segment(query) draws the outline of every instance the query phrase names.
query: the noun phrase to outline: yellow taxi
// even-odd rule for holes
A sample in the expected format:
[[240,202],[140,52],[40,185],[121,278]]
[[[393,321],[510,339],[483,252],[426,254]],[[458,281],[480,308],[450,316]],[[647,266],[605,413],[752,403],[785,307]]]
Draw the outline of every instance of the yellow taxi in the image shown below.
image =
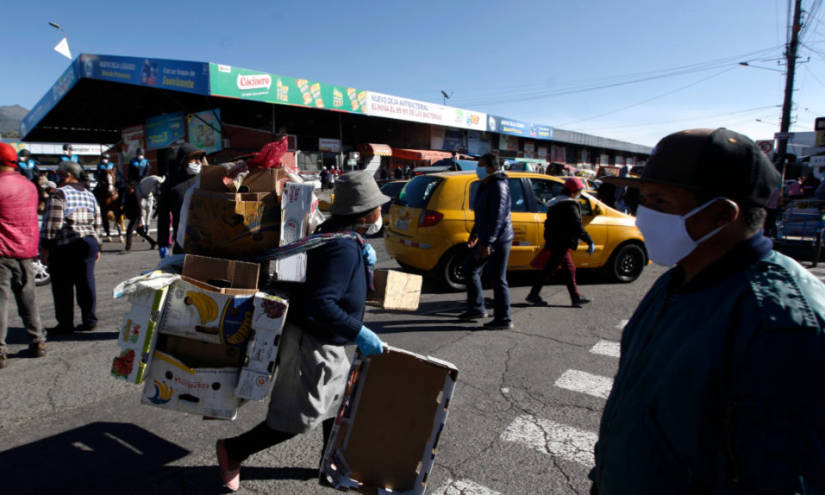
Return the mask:
[[[427,272],[436,276],[449,288],[460,290],[464,288],[462,265],[467,252],[466,244],[474,222],[473,202],[480,183],[474,172],[445,172],[415,177],[406,184],[391,206],[384,236],[387,251],[401,266]],[[579,268],[601,268],[615,281],[630,282],[638,278],[648,260],[643,238],[635,223],[635,219],[605,205],[588,193],[583,193],[579,199],[582,209],[582,222],[595,243],[595,253],[590,257],[583,242],[572,254],[575,265]],[[563,190],[563,178],[527,172],[507,172],[511,196],[512,220],[515,236],[510,255],[508,270],[534,270],[529,263],[544,246],[544,225],[548,203]]]

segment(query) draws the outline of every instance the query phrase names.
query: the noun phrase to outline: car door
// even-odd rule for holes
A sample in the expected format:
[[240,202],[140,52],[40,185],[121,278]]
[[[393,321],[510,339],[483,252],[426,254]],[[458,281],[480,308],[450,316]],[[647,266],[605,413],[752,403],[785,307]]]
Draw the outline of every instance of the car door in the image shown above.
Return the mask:
[[[511,220],[513,225],[514,237],[508,264],[508,269],[523,269],[528,267],[534,253],[536,241],[535,236],[535,212],[530,211],[528,198],[521,178],[508,178],[511,200]],[[480,184],[480,180],[474,180],[470,185],[467,220],[468,228],[472,228],[474,217],[472,206]]]

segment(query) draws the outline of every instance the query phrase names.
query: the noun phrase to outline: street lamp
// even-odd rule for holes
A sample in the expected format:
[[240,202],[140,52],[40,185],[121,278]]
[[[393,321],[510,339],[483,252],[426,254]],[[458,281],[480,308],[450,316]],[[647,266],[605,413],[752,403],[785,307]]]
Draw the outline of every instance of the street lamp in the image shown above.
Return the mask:
[[68,43],[67,36],[65,32],[60,25],[53,21],[49,21],[48,24],[58,30],[63,34],[63,38],[53,49],[71,60],[72,58]]
[[444,90],[439,91],[441,92],[443,99],[443,104],[446,104],[446,100],[450,98],[451,96],[451,94],[447,94]]

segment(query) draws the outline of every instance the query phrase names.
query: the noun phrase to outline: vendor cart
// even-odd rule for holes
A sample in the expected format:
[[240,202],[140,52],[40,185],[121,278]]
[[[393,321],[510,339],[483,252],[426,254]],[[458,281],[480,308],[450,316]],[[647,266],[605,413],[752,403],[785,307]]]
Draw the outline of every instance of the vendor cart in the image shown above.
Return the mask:
[[816,266],[821,256],[825,233],[825,201],[819,200],[804,199],[790,202],[783,211],[777,227],[777,235],[776,239],[779,244],[790,245],[798,245],[810,248],[812,266]]

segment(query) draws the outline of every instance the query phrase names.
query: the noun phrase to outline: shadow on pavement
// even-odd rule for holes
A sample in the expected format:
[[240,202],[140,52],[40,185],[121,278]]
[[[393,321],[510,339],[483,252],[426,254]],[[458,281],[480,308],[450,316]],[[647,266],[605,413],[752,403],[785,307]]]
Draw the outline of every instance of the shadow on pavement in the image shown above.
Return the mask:
[[164,465],[186,456],[188,451],[137,426],[130,424],[97,422],[0,453],[0,465],[4,466],[3,489],[4,493],[117,493],[130,490],[149,473],[162,469]]

